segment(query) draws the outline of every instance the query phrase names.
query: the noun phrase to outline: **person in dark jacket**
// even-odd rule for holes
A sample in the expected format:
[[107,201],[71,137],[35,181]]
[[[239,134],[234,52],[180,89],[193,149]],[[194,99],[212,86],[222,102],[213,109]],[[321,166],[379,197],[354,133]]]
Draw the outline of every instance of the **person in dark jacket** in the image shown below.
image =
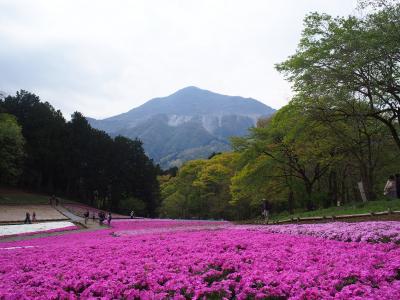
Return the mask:
[[112,217],[111,212],[109,212],[107,218],[107,222],[109,227],[112,219]]
[[271,206],[268,200],[264,199],[263,200],[263,210],[262,214],[264,217],[264,221],[267,225],[268,224],[269,218],[271,207]]
[[26,216],[24,222],[24,224],[31,224],[31,220],[29,212],[26,212]]
[[396,191],[396,195],[399,200],[400,196],[400,174],[397,173],[398,174],[395,174]]
[[99,213],[98,211],[99,224],[102,225],[103,225],[103,221],[104,221],[103,217],[103,213],[100,211]]
[[89,211],[87,210],[84,214],[84,221],[86,225],[89,218]]

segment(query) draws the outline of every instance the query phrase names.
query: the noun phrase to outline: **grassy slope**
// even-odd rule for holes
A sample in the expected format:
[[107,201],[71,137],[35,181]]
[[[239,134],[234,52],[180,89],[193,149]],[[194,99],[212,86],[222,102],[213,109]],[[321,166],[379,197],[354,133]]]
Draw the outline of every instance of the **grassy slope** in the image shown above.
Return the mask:
[[34,194],[27,194],[23,193],[19,194],[0,193],[0,204],[13,204],[11,205],[18,204],[49,204],[49,196]]
[[[49,204],[50,195],[46,195],[26,192],[20,191],[22,190],[0,188],[0,205],[11,205],[34,204]],[[57,197],[63,202],[75,202],[73,201],[67,200],[63,198]]]
[[287,212],[274,215],[270,216],[273,221],[280,220],[301,217],[314,217],[346,215],[351,214],[358,214],[374,212],[378,212],[387,211],[388,209],[395,210],[400,210],[400,199],[396,199],[394,200],[384,200],[372,201],[364,203],[360,202],[346,205],[339,207],[334,207],[312,211],[296,211],[292,216]]

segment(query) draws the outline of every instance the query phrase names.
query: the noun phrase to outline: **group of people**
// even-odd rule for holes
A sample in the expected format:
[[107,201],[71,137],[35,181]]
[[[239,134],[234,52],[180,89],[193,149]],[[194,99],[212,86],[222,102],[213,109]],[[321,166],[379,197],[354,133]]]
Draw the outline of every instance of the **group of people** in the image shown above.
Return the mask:
[[55,198],[55,195],[52,195],[49,200],[49,204],[52,206],[55,206],[53,205],[58,206],[59,204],[59,200],[56,196]]
[[396,174],[394,175],[390,175],[384,189],[384,195],[391,198],[400,198],[400,174]]
[[26,212],[26,216],[24,222],[24,224],[32,224],[32,222],[36,222],[37,221],[36,217],[36,213],[34,211],[32,214],[32,218],[31,220],[31,216],[29,212]]
[[102,211],[99,211],[98,213],[99,221],[100,225],[103,225],[103,222],[107,219],[108,226],[110,226],[112,218],[111,212],[108,212],[107,217],[106,218],[106,213]]
[[[99,211],[98,214],[99,224],[102,225],[106,219],[109,226],[111,223],[112,217],[111,212],[108,212],[107,216],[106,213],[102,211]],[[88,209],[83,215],[85,220],[85,223],[86,225],[89,218],[90,214]],[[95,222],[95,214],[93,211],[92,218],[93,222]]]

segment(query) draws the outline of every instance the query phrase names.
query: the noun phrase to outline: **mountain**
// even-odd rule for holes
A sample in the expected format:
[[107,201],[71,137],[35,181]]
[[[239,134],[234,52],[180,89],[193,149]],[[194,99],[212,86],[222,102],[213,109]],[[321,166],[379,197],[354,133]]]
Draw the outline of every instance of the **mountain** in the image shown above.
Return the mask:
[[149,156],[159,163],[164,168],[181,165],[186,160],[206,157],[215,152],[221,152],[230,150],[229,137],[234,136],[244,136],[249,128],[254,126],[258,118],[272,114],[275,110],[255,99],[223,95],[191,86],[180,90],[169,96],[151,99],[144,104],[125,113],[101,120],[87,118],[90,124],[94,127],[105,131],[113,136],[122,135],[131,138],[138,138],[143,141],[144,148]]

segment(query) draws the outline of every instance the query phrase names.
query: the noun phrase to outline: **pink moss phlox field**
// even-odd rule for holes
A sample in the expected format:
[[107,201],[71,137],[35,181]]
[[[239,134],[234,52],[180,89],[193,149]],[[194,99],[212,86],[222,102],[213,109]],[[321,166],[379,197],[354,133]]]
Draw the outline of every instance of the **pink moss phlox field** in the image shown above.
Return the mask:
[[[255,230],[231,225],[218,230],[207,230],[215,227],[217,222],[135,221],[112,222],[113,228],[95,231],[69,234],[9,243],[0,243],[0,299],[87,299],[91,298],[112,299],[296,299],[400,299],[400,246],[394,243],[385,243],[344,242],[299,235],[269,233],[259,229]],[[178,228],[183,226],[196,227],[203,223],[204,230],[154,233],[154,226],[168,226]],[[141,235],[115,235],[120,231],[142,231]]]
[[174,220],[155,220],[146,219],[142,220],[134,220],[126,221],[116,220],[112,225],[113,230],[112,234],[116,236],[129,235],[133,235],[151,233],[173,232],[180,231],[190,231],[206,229],[211,230],[215,229],[219,229],[227,227],[232,226],[232,224],[228,222],[224,221],[202,221],[200,220],[196,221]]
[[0,237],[0,241],[2,238],[6,238],[18,236],[27,236],[39,234],[59,232],[70,231],[79,229],[79,227],[74,225],[66,227],[52,229],[44,230],[29,232],[22,233],[16,234],[1,235]]
[[321,224],[296,224],[280,225],[258,226],[249,227],[258,230],[265,231],[271,233],[279,233],[297,235],[306,235],[328,239],[343,241],[364,242],[369,242],[373,243],[386,242],[400,243],[400,222],[394,221],[378,221],[374,222],[360,222],[356,223],[336,222]]

